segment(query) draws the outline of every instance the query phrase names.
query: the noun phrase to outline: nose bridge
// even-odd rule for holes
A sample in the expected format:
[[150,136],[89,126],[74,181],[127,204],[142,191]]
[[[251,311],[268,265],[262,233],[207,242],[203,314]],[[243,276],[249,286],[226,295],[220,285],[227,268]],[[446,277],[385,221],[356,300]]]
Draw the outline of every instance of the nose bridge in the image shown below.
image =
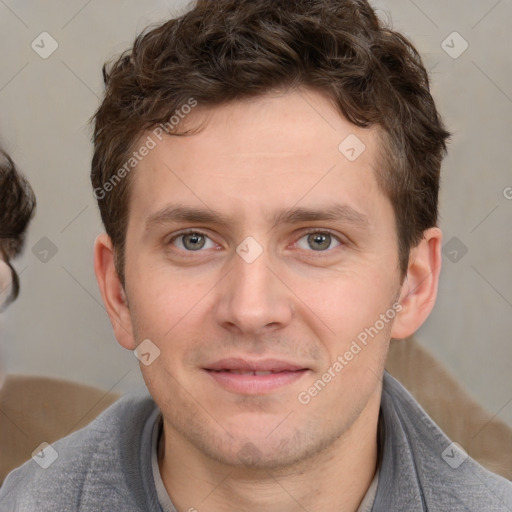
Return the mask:
[[291,315],[290,302],[286,292],[286,288],[276,277],[272,268],[271,253],[249,237],[237,247],[237,253],[233,257],[233,265],[222,287],[219,305],[217,311],[219,323],[231,328],[235,326],[242,332],[256,332],[265,328],[282,326],[289,322]]

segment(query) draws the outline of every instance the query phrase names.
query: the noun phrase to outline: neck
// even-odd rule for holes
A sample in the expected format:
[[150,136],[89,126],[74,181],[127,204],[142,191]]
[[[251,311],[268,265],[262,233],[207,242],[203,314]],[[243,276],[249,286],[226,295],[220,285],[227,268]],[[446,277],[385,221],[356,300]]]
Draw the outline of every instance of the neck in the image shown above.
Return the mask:
[[189,444],[187,440],[168,427],[164,419],[164,430],[159,449],[159,462],[162,479],[170,497],[178,511],[190,511],[229,512],[236,510],[294,512],[336,510],[356,512],[368,489],[375,474],[378,458],[377,437],[380,396],[379,390],[349,429],[334,442],[313,456],[293,466],[278,470],[252,469],[229,466],[209,458]]

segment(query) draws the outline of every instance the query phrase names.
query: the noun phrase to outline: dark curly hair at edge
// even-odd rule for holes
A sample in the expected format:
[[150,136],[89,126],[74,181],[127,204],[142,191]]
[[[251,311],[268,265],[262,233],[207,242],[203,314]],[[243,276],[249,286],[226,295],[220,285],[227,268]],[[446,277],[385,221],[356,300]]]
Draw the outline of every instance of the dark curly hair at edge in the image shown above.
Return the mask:
[[35,195],[29,183],[24,176],[19,173],[9,155],[0,149],[0,254],[10,268],[13,282],[11,294],[4,305],[4,307],[16,299],[19,293],[19,278],[10,261],[19,255],[23,248],[27,227],[34,214],[36,203]]
[[[106,89],[103,101],[94,117],[94,153],[92,161],[91,180],[95,192],[108,182],[129,158],[135,144],[145,131],[169,120],[178,109],[192,98],[201,106],[211,107],[262,95],[274,91],[286,91],[303,87],[322,92],[345,118],[359,127],[377,127],[381,142],[380,168],[375,170],[380,189],[389,197],[395,213],[399,255],[399,267],[404,278],[407,270],[410,249],[420,242],[426,229],[437,225],[440,169],[449,136],[443,125],[430,92],[428,75],[417,51],[405,37],[385,26],[366,0],[198,0],[191,10],[139,35],[131,49],[103,67]],[[124,285],[124,249],[129,209],[130,177],[122,180],[108,193],[97,199],[103,223],[114,245],[117,271]]]

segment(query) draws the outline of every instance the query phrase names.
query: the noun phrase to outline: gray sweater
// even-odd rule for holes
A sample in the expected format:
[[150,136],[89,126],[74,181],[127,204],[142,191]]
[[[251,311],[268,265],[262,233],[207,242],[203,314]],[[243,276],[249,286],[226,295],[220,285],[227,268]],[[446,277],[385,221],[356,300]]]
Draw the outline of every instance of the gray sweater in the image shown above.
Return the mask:
[[[53,447],[59,457],[45,470],[32,459],[9,474],[0,491],[0,512],[161,512],[151,464],[154,425],[158,412],[155,404],[148,395],[132,395],[124,397],[104,412],[87,427],[55,443]],[[484,469],[449,440],[398,381],[386,373],[384,377],[380,419],[381,451],[378,485],[372,512],[414,512],[419,511],[442,512],[475,512],[512,511],[512,483]],[[51,457],[54,452],[48,452],[45,456]]]

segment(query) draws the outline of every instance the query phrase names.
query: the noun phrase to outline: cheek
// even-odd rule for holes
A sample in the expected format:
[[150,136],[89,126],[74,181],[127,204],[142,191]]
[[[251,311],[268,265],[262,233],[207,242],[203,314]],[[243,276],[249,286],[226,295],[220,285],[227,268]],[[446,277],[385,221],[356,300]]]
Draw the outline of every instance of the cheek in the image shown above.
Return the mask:
[[138,327],[157,337],[165,337],[168,332],[179,325],[183,319],[187,318],[193,311],[201,297],[205,294],[208,288],[203,279],[201,283],[191,282],[190,277],[186,279],[175,273],[170,273],[168,268],[156,268],[148,270],[141,270],[136,273],[136,277],[132,282],[130,293],[130,308],[132,315],[136,318]]
[[335,395],[342,392],[355,397],[364,387],[369,394],[375,382],[375,375],[380,375],[384,367],[392,325],[397,312],[394,300],[398,292],[398,284],[377,275],[364,274],[353,275],[324,286],[322,293],[317,291],[311,297],[311,307],[327,326],[323,333],[317,333],[322,342],[325,355],[323,372],[328,372],[325,378],[332,379],[333,385],[328,384],[330,391],[324,394],[324,400],[335,399]]
[[318,315],[332,331],[343,338],[354,334],[354,330],[360,329],[372,324],[384,313],[388,310],[398,292],[398,282],[393,281],[385,272],[377,272],[371,268],[365,268],[356,272],[336,273],[327,278],[315,281],[314,285],[309,281],[296,286],[297,294],[303,301],[305,306]]
[[141,365],[141,369],[149,389],[157,392],[160,388],[155,384],[160,381],[160,385],[165,389],[170,376],[174,376],[181,381],[188,369],[184,367],[183,362],[189,352],[195,350],[197,344],[204,340],[205,311],[201,299],[206,293],[198,288],[168,284],[161,278],[153,281],[148,275],[134,300],[130,301],[130,311],[134,334],[138,343],[148,338],[159,350],[158,359],[149,366]]

